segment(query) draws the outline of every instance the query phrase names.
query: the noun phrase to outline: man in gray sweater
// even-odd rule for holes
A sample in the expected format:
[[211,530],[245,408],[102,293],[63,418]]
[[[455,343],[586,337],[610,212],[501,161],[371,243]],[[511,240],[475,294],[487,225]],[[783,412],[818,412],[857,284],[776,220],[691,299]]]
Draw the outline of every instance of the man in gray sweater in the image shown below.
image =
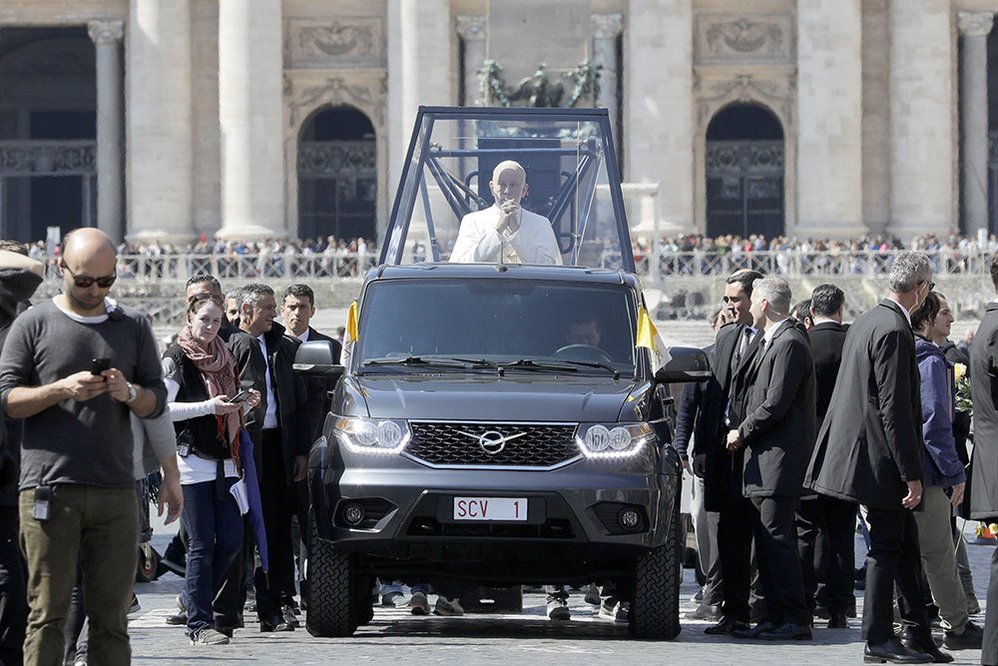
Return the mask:
[[[63,656],[63,628],[79,564],[87,584],[91,660],[94,664],[129,664],[130,654],[126,622],[137,558],[137,521],[130,412],[140,417],[157,416],[164,408],[166,393],[152,331],[136,312],[119,306],[106,296],[115,279],[116,251],[110,239],[98,229],[83,228],[66,236],[60,265],[63,275],[63,293],[26,311],[12,325],[0,358],[0,401],[8,418],[24,419],[19,504],[22,543],[28,564],[28,596],[31,606],[24,649],[25,664],[57,664]],[[170,506],[168,520],[175,519],[181,508],[176,461],[164,460],[163,502]]]

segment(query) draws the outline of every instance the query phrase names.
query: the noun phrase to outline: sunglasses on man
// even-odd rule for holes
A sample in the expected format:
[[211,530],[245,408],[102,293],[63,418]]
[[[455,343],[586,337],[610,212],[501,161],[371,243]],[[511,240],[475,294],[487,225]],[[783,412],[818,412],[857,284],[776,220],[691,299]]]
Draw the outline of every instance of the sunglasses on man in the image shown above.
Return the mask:
[[84,289],[88,288],[95,283],[102,289],[110,288],[115,282],[117,277],[116,273],[108,276],[94,277],[83,275],[77,275],[64,263],[60,267],[69,272],[73,280],[75,286]]

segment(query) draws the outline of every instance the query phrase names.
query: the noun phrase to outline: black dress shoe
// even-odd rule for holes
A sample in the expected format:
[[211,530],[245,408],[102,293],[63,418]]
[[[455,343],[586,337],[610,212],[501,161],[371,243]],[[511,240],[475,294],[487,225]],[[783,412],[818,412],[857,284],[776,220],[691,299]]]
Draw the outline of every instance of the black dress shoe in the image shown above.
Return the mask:
[[754,627],[742,629],[732,630],[731,635],[738,638],[751,639],[755,639],[759,637],[762,632],[774,630],[779,626],[775,623],[767,620],[765,620],[756,624]]
[[771,629],[759,632],[758,638],[762,640],[776,641],[781,640],[812,640],[812,634],[810,625],[806,624],[796,624],[788,622]]
[[749,623],[729,617],[724,617],[716,624],[706,628],[704,633],[710,635],[730,635],[737,630],[744,630],[749,629]]
[[828,629],[843,629],[848,628],[848,620],[846,614],[838,613],[831,613],[828,620]]
[[932,663],[949,663],[955,660],[952,655],[940,651],[931,635],[918,635],[910,628],[905,628],[901,636],[901,641],[904,646],[912,650],[924,653],[932,657]]
[[287,622],[280,613],[274,613],[266,618],[260,618],[260,632],[279,632],[294,631],[295,627]]
[[874,644],[866,643],[864,650],[864,663],[890,663],[913,664],[932,663],[932,656],[926,653],[912,650],[907,647],[897,638],[892,638],[882,643]]

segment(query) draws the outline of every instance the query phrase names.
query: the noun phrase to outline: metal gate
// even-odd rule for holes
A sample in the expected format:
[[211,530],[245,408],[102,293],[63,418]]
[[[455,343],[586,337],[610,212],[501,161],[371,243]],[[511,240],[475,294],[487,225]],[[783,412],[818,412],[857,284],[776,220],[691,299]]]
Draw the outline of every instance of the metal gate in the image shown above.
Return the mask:
[[707,141],[706,156],[706,234],[711,237],[730,234],[746,238],[753,234],[762,234],[768,239],[783,234],[785,225],[784,214],[784,145],[782,141],[734,140]]
[[349,240],[360,237],[370,240],[376,236],[376,212],[377,178],[375,140],[341,141],[309,141],[301,143],[298,158],[299,194],[299,237],[304,238],[334,236],[338,239]]

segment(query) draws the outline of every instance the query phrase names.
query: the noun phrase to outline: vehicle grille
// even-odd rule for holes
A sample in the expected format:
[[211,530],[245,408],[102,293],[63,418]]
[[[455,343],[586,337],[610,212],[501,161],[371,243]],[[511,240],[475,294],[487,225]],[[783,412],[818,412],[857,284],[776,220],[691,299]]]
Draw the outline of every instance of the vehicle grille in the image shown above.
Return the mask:
[[[547,468],[556,466],[579,457],[580,452],[575,440],[576,425],[544,424],[410,422],[412,438],[406,450],[409,455],[431,465],[446,466],[530,467]],[[486,433],[499,433],[492,438],[508,438],[501,450],[495,453],[488,453],[477,437]]]

